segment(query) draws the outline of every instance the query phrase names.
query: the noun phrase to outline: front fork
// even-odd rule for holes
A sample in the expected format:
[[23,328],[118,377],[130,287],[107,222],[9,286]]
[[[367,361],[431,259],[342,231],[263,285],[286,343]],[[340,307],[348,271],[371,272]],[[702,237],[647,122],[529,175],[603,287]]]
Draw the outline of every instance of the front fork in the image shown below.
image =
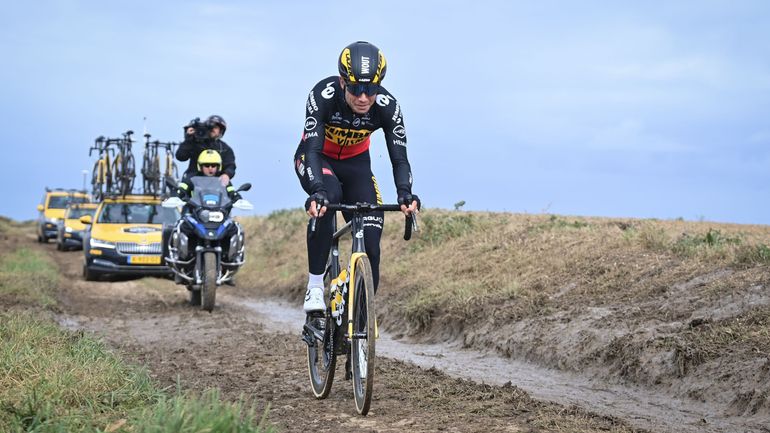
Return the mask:
[[203,285],[203,278],[205,271],[204,254],[208,252],[214,252],[216,260],[216,275],[217,273],[216,285],[221,285],[222,281],[222,267],[221,262],[222,248],[218,246],[216,247],[212,247],[196,246],[195,250],[196,258],[195,274],[194,278],[195,278],[194,284],[198,286]]

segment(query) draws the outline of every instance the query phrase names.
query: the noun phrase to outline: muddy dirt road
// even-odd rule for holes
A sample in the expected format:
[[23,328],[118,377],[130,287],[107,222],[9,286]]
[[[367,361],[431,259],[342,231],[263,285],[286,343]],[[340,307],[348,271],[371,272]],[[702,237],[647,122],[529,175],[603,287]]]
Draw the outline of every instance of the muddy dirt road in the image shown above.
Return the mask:
[[[356,415],[350,382],[344,380],[339,369],[330,398],[316,401],[309,390],[305,361],[305,348],[299,337],[299,329],[276,302],[236,298],[237,289],[225,285],[219,293],[217,309],[210,314],[189,306],[185,289],[166,280],[148,278],[136,280],[85,282],[81,277],[82,256],[80,252],[59,253],[49,245],[42,246],[58,264],[62,275],[59,299],[61,311],[59,322],[72,329],[83,329],[100,335],[125,358],[146,367],[160,384],[170,386],[177,384],[186,389],[201,390],[215,386],[228,398],[244,397],[259,409],[268,408],[268,419],[283,431],[336,431],[341,428],[356,431],[544,432],[653,431],[761,431],[754,428],[715,424],[701,418],[697,410],[688,414],[689,406],[681,409],[680,417],[656,420],[650,413],[596,408],[599,400],[629,399],[610,387],[586,386],[587,392],[595,394],[595,399],[566,400],[566,405],[536,400],[515,381],[499,384],[473,374],[476,368],[460,363],[460,367],[437,363],[454,375],[482,379],[491,386],[452,377],[443,371],[387,358],[400,350],[385,348],[396,341],[384,340],[377,362],[375,387],[372,409],[366,418]],[[439,360],[446,355],[428,347],[410,351],[411,361],[427,366],[420,358]],[[482,365],[478,356],[479,370],[489,374],[489,364]]]

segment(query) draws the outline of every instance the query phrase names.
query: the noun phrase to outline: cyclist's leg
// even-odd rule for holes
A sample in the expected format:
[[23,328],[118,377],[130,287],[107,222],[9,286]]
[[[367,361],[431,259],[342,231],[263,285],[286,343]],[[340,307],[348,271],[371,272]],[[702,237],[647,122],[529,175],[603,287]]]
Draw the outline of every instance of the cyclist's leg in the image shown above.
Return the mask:
[[[329,253],[331,248],[334,212],[327,212],[323,217],[318,219],[316,223],[316,231],[313,237],[309,236],[309,225],[307,240],[309,274],[322,275],[324,272]],[[322,179],[327,192],[327,198],[330,203],[339,203],[342,197],[342,191],[340,183],[326,158],[322,158]],[[295,156],[295,173],[300,181],[302,187],[306,193],[310,194],[310,184],[306,168],[304,164],[304,155],[298,152]]]
[[[341,161],[335,161],[336,172],[343,185],[343,202],[348,203],[364,202],[382,204],[382,198],[375,177],[372,172],[369,151],[352,158]],[[378,287],[380,255],[380,241],[384,224],[384,211],[369,212],[364,217],[365,248],[371,264],[374,287],[375,293]]]

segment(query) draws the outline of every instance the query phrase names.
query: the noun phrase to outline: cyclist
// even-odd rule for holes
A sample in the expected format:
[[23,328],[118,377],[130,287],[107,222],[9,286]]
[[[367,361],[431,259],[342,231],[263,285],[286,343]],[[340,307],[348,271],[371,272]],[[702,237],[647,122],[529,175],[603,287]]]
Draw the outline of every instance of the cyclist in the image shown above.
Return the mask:
[[224,119],[218,115],[211,115],[204,122],[200,122],[196,119],[185,125],[185,137],[176,152],[176,158],[181,161],[191,160],[182,178],[183,181],[194,175],[197,165],[196,157],[203,151],[207,149],[212,149],[217,151],[221,157],[222,163],[220,178],[223,185],[227,185],[235,175],[236,166],[234,153],[231,147],[221,139],[225,133],[227,125]]
[[[304,206],[311,217],[318,217],[315,235],[307,239],[309,274],[304,306],[306,312],[324,310],[323,275],[331,245],[333,212],[326,213],[326,204],[364,202],[381,204],[382,200],[376,180],[372,172],[369,150],[370,135],[379,128],[383,130],[393,169],[399,204],[406,215],[420,210],[420,199],[412,193],[412,175],[406,149],[407,138],[400,106],[394,97],[381,85],[386,73],[386,60],[381,51],[371,43],[360,41],[349,45],[342,50],[338,60],[339,75],[323,79],[314,86],[307,99],[304,131],[294,157],[295,171],[305,192],[310,194]],[[371,212],[365,219],[365,248],[371,262],[375,292],[379,281],[380,241],[384,220],[384,212]]]
[[[210,149],[206,149],[200,153],[197,159],[197,172],[193,172],[190,176],[205,176],[209,177],[222,175],[222,157],[216,150]],[[190,197],[193,190],[193,183],[187,183],[190,179],[184,179],[178,184],[177,196],[183,199]],[[234,202],[242,198],[235,189],[229,179],[225,188],[231,201]]]

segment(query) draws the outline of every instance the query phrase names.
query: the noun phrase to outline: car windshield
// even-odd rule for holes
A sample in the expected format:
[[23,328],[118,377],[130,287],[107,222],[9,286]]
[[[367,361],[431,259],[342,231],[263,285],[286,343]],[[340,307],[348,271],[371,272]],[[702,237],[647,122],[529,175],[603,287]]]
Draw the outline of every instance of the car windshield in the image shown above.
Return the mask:
[[59,195],[49,196],[48,208],[57,209],[65,209],[69,204],[74,203],[87,203],[88,201],[86,197],[79,196]]
[[137,224],[174,224],[179,217],[179,213],[177,209],[164,208],[159,204],[129,203],[111,203],[104,205],[98,219],[98,223]]
[[94,208],[69,208],[66,215],[66,219],[78,219],[83,216],[87,215],[91,215],[93,217],[95,210]]

